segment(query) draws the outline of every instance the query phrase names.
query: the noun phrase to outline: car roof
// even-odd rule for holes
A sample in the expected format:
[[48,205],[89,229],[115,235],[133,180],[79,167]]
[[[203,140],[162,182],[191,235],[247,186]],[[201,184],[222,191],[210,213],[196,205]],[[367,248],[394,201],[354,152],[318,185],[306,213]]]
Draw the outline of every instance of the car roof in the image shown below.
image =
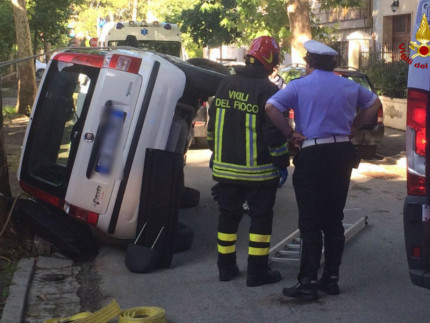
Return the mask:
[[334,72],[345,76],[346,76],[365,77],[366,75],[358,70],[353,68],[345,67],[338,67],[334,69]]

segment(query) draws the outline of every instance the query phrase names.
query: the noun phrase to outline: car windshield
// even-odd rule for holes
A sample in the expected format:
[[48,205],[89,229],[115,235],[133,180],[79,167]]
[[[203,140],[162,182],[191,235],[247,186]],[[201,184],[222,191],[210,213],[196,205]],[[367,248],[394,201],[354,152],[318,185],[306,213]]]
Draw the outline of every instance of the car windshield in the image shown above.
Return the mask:
[[[301,67],[287,67],[279,70],[279,74],[285,81],[287,83],[292,80],[297,78],[302,77],[305,75],[305,69]],[[360,74],[352,74],[349,72],[336,71],[335,69],[335,73],[343,77],[351,80],[359,84],[365,88],[371,91],[373,91],[369,82],[365,76],[366,75]]]
[[36,182],[41,183],[49,191],[51,186],[53,192],[58,192],[55,188],[63,187],[68,180],[69,173],[68,168],[76,152],[78,146],[84,118],[86,114],[100,69],[92,67],[57,61],[53,60],[39,97],[35,115],[33,116],[32,127],[27,141],[24,160],[28,164],[22,169],[26,172],[22,175],[28,183]]
[[[143,40],[137,40],[137,44],[140,49],[148,50],[173,56],[180,57],[181,49],[181,43],[176,41],[165,41]],[[126,40],[120,40],[116,41],[109,41],[107,46],[114,46],[112,47],[121,46],[126,46]]]
[[354,81],[362,86],[367,89],[371,91],[372,91],[371,87],[369,83],[365,77],[361,76],[350,76],[340,75],[353,81]]

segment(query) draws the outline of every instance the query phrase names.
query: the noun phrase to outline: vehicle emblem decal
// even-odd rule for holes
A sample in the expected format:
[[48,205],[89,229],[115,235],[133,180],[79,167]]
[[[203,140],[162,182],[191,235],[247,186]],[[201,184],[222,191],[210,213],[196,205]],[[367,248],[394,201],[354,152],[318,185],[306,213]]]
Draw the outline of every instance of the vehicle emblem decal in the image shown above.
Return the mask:
[[86,132],[84,135],[84,141],[89,142],[93,142],[94,140],[94,134],[90,132]]
[[102,195],[102,186],[100,185],[98,185],[96,189],[96,193],[94,198],[93,201],[93,205],[96,206],[100,204],[100,200]]
[[127,97],[131,94],[131,90],[132,88],[133,82],[130,82],[126,93],[126,97]]
[[430,56],[430,46],[426,44],[430,41],[430,33],[429,26],[426,15],[424,13],[421,21],[419,29],[417,30],[416,37],[417,41],[421,43],[419,44],[415,43],[417,42],[411,41],[410,44],[409,48],[417,52],[412,56],[412,59],[418,56],[425,57]]
[[262,56],[265,61],[270,64],[273,62],[273,51],[272,53],[271,51],[270,56],[268,59],[263,56]]
[[148,29],[147,28],[143,28],[142,30],[141,28],[141,34],[144,35],[144,36],[148,34]]

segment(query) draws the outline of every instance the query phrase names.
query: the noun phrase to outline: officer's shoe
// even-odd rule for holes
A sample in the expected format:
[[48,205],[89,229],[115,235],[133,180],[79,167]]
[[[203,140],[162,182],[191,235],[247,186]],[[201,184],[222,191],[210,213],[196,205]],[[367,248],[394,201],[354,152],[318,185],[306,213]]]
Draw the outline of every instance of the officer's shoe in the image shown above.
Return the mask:
[[246,285],[247,284],[248,287],[255,287],[267,284],[275,283],[280,281],[281,279],[281,275],[279,271],[273,271],[269,269],[268,270],[260,274],[252,274],[248,273]]
[[339,278],[328,278],[322,277],[322,278],[318,280],[318,290],[320,290],[330,295],[336,295],[340,294],[340,290],[338,284],[337,285],[338,279]]
[[316,280],[314,281],[310,281],[306,283],[303,283],[299,282],[294,286],[290,288],[285,288],[281,291],[285,296],[295,298],[301,300],[305,300],[309,301],[318,299],[317,286],[317,282]]
[[240,272],[238,267],[237,264],[236,265],[229,268],[227,268],[219,269],[219,281],[230,281],[234,278],[239,275]]

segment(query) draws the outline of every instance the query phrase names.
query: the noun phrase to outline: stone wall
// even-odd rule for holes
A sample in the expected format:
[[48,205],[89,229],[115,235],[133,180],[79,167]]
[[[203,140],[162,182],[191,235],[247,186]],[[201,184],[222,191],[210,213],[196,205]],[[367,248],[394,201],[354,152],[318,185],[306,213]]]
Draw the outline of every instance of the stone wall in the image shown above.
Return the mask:
[[391,98],[382,96],[380,96],[383,106],[383,121],[385,126],[388,127],[400,130],[406,130],[407,103],[406,99]]

